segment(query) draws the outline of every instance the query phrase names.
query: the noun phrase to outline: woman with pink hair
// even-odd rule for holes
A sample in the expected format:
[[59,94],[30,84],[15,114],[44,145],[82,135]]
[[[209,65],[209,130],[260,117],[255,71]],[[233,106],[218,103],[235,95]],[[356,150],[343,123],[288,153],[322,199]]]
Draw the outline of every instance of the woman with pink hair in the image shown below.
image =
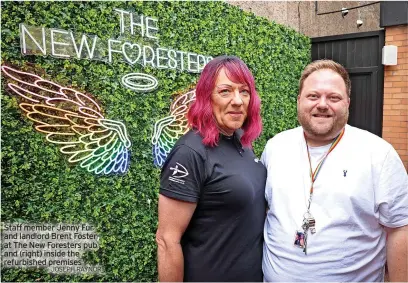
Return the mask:
[[158,246],[158,263],[159,281],[216,281],[220,282],[235,281],[262,281],[262,259],[263,227],[266,210],[264,192],[266,177],[266,170],[253,153],[252,142],[261,134],[260,100],[255,89],[254,78],[245,63],[235,56],[220,56],[209,62],[205,67],[196,86],[196,99],[189,111],[187,117],[192,129],[177,142],[167,158],[162,170],[158,210],[159,221],[156,239]]

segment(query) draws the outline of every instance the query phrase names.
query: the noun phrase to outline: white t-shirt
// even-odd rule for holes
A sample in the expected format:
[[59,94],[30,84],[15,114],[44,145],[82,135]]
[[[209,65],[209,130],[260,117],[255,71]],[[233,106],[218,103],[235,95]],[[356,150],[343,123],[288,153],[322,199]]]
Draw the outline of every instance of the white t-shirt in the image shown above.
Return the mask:
[[314,172],[317,166],[325,156],[326,154],[329,150],[331,146],[331,144],[327,144],[329,145],[326,145],[318,147],[314,147],[308,146],[309,150],[312,168],[313,172]]
[[[389,227],[400,227],[408,224],[408,180],[407,173],[398,155],[389,143],[371,133],[346,125],[344,136],[325,161],[314,184],[314,193],[310,211],[315,219],[316,234],[308,233],[307,254],[294,244],[296,230],[301,230],[303,216],[307,209],[311,181],[309,174],[310,170],[305,141],[301,127],[286,131],[269,140],[262,155],[262,160],[268,171],[265,194],[269,208],[265,224],[264,237],[265,238],[263,264],[264,281],[383,281],[383,273],[386,256],[385,242],[386,234],[381,225]],[[315,168],[319,158],[327,149],[321,147],[316,150],[321,151],[314,162],[313,169]]]

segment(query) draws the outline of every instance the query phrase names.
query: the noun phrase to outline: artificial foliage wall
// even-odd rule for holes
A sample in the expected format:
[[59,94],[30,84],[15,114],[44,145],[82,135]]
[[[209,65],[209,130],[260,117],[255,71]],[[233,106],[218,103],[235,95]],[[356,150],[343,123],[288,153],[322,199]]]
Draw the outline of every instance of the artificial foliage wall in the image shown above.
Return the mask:
[[[1,190],[1,215],[3,223],[91,223],[99,237],[99,248],[87,254],[87,261],[104,267],[104,274],[49,274],[46,269],[2,268],[1,281],[157,281],[155,232],[157,225],[157,205],[160,168],[155,165],[152,143],[156,122],[170,115],[175,97],[193,88],[205,63],[213,57],[224,54],[240,56],[248,65],[256,80],[256,86],[262,101],[263,133],[254,145],[255,152],[259,157],[267,140],[277,133],[297,125],[296,113],[297,84],[302,70],[309,60],[310,40],[288,28],[255,16],[222,2],[1,2],[1,64],[27,74],[14,73],[14,83],[18,79],[25,81],[15,83],[19,87],[7,86],[11,78],[3,67],[1,91],[1,163],[2,167]],[[38,93],[26,92],[27,111],[19,107],[24,89],[39,81],[53,88],[68,88],[72,105],[88,107],[87,118],[73,115],[91,128],[104,127],[121,143],[123,151],[116,150],[116,163],[103,172],[89,163],[106,161],[94,157],[82,166],[70,159],[75,153],[64,154],[61,150],[62,145],[55,142],[61,127],[50,135],[49,124],[41,124],[34,114],[41,112],[34,104],[41,100],[52,106],[54,101],[37,86]],[[48,113],[55,113],[61,110],[47,108]]]

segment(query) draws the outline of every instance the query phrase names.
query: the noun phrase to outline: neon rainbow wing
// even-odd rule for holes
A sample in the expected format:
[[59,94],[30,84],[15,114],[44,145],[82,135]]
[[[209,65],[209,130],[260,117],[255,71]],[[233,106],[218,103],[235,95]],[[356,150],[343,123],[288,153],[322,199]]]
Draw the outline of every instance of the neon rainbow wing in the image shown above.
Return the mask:
[[188,124],[186,116],[188,110],[191,102],[195,100],[195,89],[178,96],[175,99],[172,103],[170,109],[170,115],[158,120],[155,124],[154,129],[154,133],[152,138],[153,152],[154,164],[159,167],[162,167],[166,159],[168,154],[178,139],[189,130]]
[[27,118],[34,122],[35,129],[40,132],[46,134],[46,140],[52,143],[60,145],[60,151],[69,156],[68,161],[72,163],[79,163],[79,166],[86,169],[90,172],[97,174],[125,173],[129,166],[129,150],[131,145],[125,125],[120,122],[103,118],[101,107],[90,96],[70,88],[64,87],[33,74],[16,70],[10,67],[2,65],[2,72],[9,80],[8,86],[11,91],[18,95],[19,105]]

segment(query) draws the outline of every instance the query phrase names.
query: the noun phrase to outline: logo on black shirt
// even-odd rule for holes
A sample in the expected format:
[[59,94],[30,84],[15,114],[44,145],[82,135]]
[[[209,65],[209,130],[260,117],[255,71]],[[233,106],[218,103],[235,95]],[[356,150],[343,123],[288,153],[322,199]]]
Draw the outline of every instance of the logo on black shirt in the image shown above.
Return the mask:
[[185,181],[180,179],[183,178],[189,175],[188,171],[187,170],[184,166],[177,162],[175,167],[170,167],[170,171],[171,169],[173,172],[171,176],[169,178],[170,181],[176,182],[184,185]]

